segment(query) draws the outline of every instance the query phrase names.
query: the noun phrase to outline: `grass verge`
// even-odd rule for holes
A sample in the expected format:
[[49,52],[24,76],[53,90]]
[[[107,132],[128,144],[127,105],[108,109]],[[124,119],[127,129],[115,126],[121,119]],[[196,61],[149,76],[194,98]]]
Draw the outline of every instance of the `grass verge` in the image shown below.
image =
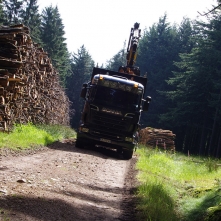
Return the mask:
[[76,135],[75,131],[69,127],[58,125],[37,125],[37,126],[30,124],[26,124],[28,125],[16,125],[11,133],[0,133],[0,148],[23,149],[38,145],[45,145],[45,146],[54,142],[58,140],[60,140],[68,138],[74,138]]
[[197,157],[190,157],[176,153],[171,154],[163,151],[150,149],[146,147],[142,147],[138,150],[139,158],[137,164],[137,168],[139,171],[138,178],[141,183],[137,192],[137,196],[139,199],[139,203],[138,208],[140,212],[140,220],[159,221],[174,221],[183,220],[187,221],[206,220],[219,220],[221,213],[221,183],[220,179],[221,175],[221,169],[219,166],[220,162],[212,159],[205,159]]

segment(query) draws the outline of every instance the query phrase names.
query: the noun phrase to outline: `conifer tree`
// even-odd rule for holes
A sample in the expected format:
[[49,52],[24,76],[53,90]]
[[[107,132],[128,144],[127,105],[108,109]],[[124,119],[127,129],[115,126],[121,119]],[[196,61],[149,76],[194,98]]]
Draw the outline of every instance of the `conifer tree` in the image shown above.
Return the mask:
[[64,86],[66,85],[66,78],[70,73],[70,62],[69,55],[66,42],[65,43],[66,38],[63,36],[65,35],[64,26],[57,7],[55,7],[49,6],[44,9],[42,13],[41,34],[41,39],[43,43],[44,50],[48,52],[49,56],[52,60],[52,63],[55,68],[59,71],[60,78]]
[[179,72],[174,72],[174,76],[169,79],[168,83],[175,86],[175,90],[167,92],[167,97],[175,102],[176,106],[162,116],[164,121],[167,120],[179,131],[178,140],[182,141],[177,148],[187,151],[191,151],[192,153],[218,156],[220,154],[221,136],[221,92],[220,88],[221,84],[221,44],[220,42],[221,34],[220,30],[221,26],[221,19],[220,14],[216,14],[209,22],[205,23],[197,22],[194,28],[196,33],[195,40],[196,43],[194,48],[188,53],[181,54],[181,61],[175,64],[179,68]]
[[178,38],[179,46],[178,44],[179,49],[179,53],[190,53],[192,49],[196,44],[196,42],[194,38],[195,34],[196,34],[194,29],[193,26],[193,22],[188,18],[183,18],[180,25],[179,26],[177,32],[178,30]]
[[3,25],[4,24],[6,20],[4,19],[6,19],[5,16],[6,16],[4,11],[3,8],[3,3],[4,2],[0,1],[0,25]]
[[35,43],[39,43],[42,44],[41,40],[39,39],[41,38],[40,33],[41,17],[38,10],[37,0],[25,0],[24,2],[23,0],[24,8],[21,15],[22,19],[22,23],[29,27],[30,28],[30,32],[32,39]]
[[158,23],[149,28],[149,30],[145,30],[142,38],[140,41],[137,60],[137,66],[140,67],[141,75],[147,74],[148,81],[147,90],[147,95],[151,96],[152,98],[151,104],[147,115],[142,115],[142,123],[149,126],[156,127],[161,127],[159,120],[159,116],[166,111],[165,110],[171,106],[170,102],[166,101],[164,97],[160,93],[160,91],[165,91],[169,89],[169,88],[166,82],[167,79],[172,76],[172,72],[174,69],[173,62],[178,59],[179,45],[177,30],[176,26],[171,26],[167,21],[167,15],[160,18]]
[[21,0],[3,0],[3,5],[5,9],[6,20],[6,24],[8,25],[17,24],[21,23],[21,16],[23,8],[23,1]]
[[106,66],[105,68],[110,70],[117,71],[118,71],[118,70],[120,66],[125,66],[127,61],[126,60],[126,42],[124,42],[124,45],[122,49],[115,55],[109,60],[107,61]]
[[119,67],[121,66],[125,66],[126,62],[126,57],[125,50],[123,49],[121,50],[109,60],[107,61],[106,65],[106,69],[112,70],[114,71],[118,71]]
[[77,128],[80,120],[81,111],[83,107],[83,101],[81,97],[80,99],[80,94],[83,82],[84,83],[85,83],[89,82],[94,65],[94,61],[92,60],[91,56],[86,49],[83,44],[83,46],[81,46],[77,53],[73,53],[71,56],[71,71],[72,71],[71,75],[67,77],[67,94],[69,98],[72,103],[71,109],[74,110],[74,115],[72,116],[71,125],[75,128]]

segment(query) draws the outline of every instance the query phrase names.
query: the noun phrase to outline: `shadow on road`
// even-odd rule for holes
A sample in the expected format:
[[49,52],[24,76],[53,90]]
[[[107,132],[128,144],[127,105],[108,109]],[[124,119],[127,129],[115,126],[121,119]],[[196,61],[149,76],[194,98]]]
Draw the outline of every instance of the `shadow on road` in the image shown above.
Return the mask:
[[[129,170],[135,165],[135,158],[132,158],[129,162],[126,173],[128,174],[124,181],[128,185],[121,187],[110,187],[107,185],[101,186],[97,186],[91,183],[87,185],[77,181],[69,181],[77,188],[68,190],[47,190],[42,192],[43,194],[35,196],[26,194],[19,194],[6,195],[0,192],[0,220],[10,220],[14,221],[21,220],[35,221],[39,220],[44,221],[55,221],[94,220],[100,221],[106,220],[110,221],[115,220],[135,220],[135,215],[134,210],[135,206],[132,195],[133,195],[135,174]],[[115,151],[99,147],[90,147],[83,149],[76,148],[74,142],[68,143],[57,142],[47,147],[51,149],[81,153],[101,157],[99,158],[107,159],[112,158],[117,160],[121,160],[121,156]],[[47,194],[49,191],[54,193],[54,198],[49,198]],[[105,197],[107,193],[111,193],[111,195],[121,196],[119,197]],[[99,196],[95,196],[95,192],[100,192]],[[81,192],[82,188],[86,189],[86,192]],[[93,194],[87,194],[91,189]],[[75,203],[77,199],[82,203]],[[4,170],[7,168],[3,167],[0,170]],[[68,198],[68,201],[62,200]],[[121,212],[119,213],[119,208]]]
[[[112,221],[114,220],[135,221],[136,217],[135,204],[132,197],[134,189],[134,184],[135,174],[129,172],[130,168],[134,166],[135,160],[133,157],[129,164],[127,174],[124,181],[128,185],[120,187],[98,186],[91,184],[86,184],[76,181],[70,181],[76,188],[55,191],[57,189],[43,191],[41,195],[37,196],[30,196],[26,194],[0,195],[0,220],[10,220],[15,221],[20,220],[35,221],[39,220],[44,221],[72,221],[79,220],[83,221],[94,220],[101,221],[105,220]],[[53,192],[53,198],[47,197],[47,192]],[[111,193],[112,198],[107,194],[107,198],[105,193]],[[95,193],[96,191],[100,193],[97,196]],[[72,145],[70,147],[66,149],[68,152]],[[82,192],[82,188],[86,190],[85,192]],[[75,203],[80,200],[80,203]],[[86,191],[91,189],[92,191]],[[62,199],[68,199],[67,201]]]
[[93,214],[96,215],[96,220],[104,220],[105,216],[107,220],[113,220],[114,214],[110,211],[104,209],[89,205],[82,205],[76,208],[74,204],[69,204],[62,200],[58,199],[51,199],[43,197],[33,198],[35,197],[27,197],[23,195],[18,196],[7,196],[0,200],[0,220],[31,220],[54,221],[62,221],[85,220],[91,220],[90,217],[91,217],[93,221]]
[[87,154],[103,158],[104,159],[112,158],[118,160],[123,160],[123,156],[120,154],[116,152],[116,150],[109,149],[101,146],[88,146],[84,148],[79,148],[75,147],[75,141],[63,142],[58,141],[50,145],[48,145],[48,148],[52,149],[56,149],[66,151],[75,152],[83,154]]

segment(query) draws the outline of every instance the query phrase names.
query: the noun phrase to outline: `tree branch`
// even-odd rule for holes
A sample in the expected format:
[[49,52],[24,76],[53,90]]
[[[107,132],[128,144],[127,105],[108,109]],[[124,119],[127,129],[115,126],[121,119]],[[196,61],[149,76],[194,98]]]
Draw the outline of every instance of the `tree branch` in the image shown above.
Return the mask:
[[221,2],[219,5],[208,12],[204,14],[202,14],[199,12],[198,12],[201,16],[205,16],[214,11],[221,6]]

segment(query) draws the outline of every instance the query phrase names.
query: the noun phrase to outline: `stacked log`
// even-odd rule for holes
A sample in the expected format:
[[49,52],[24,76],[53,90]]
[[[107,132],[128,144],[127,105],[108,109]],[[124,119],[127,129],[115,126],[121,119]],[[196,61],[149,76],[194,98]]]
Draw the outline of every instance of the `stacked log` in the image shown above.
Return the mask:
[[57,71],[53,66],[47,54],[43,49],[33,42],[29,34],[29,30],[26,26],[22,25],[0,27],[0,130],[5,131],[10,129],[14,123],[23,123],[31,122],[35,124],[43,123],[50,124],[56,124],[69,125],[69,100],[59,82],[59,75]]
[[168,130],[158,129],[147,127],[148,128],[141,129],[139,133],[140,139],[140,143],[149,146],[154,147],[161,148],[169,150],[175,150],[175,143],[174,141],[176,136],[172,131]]

